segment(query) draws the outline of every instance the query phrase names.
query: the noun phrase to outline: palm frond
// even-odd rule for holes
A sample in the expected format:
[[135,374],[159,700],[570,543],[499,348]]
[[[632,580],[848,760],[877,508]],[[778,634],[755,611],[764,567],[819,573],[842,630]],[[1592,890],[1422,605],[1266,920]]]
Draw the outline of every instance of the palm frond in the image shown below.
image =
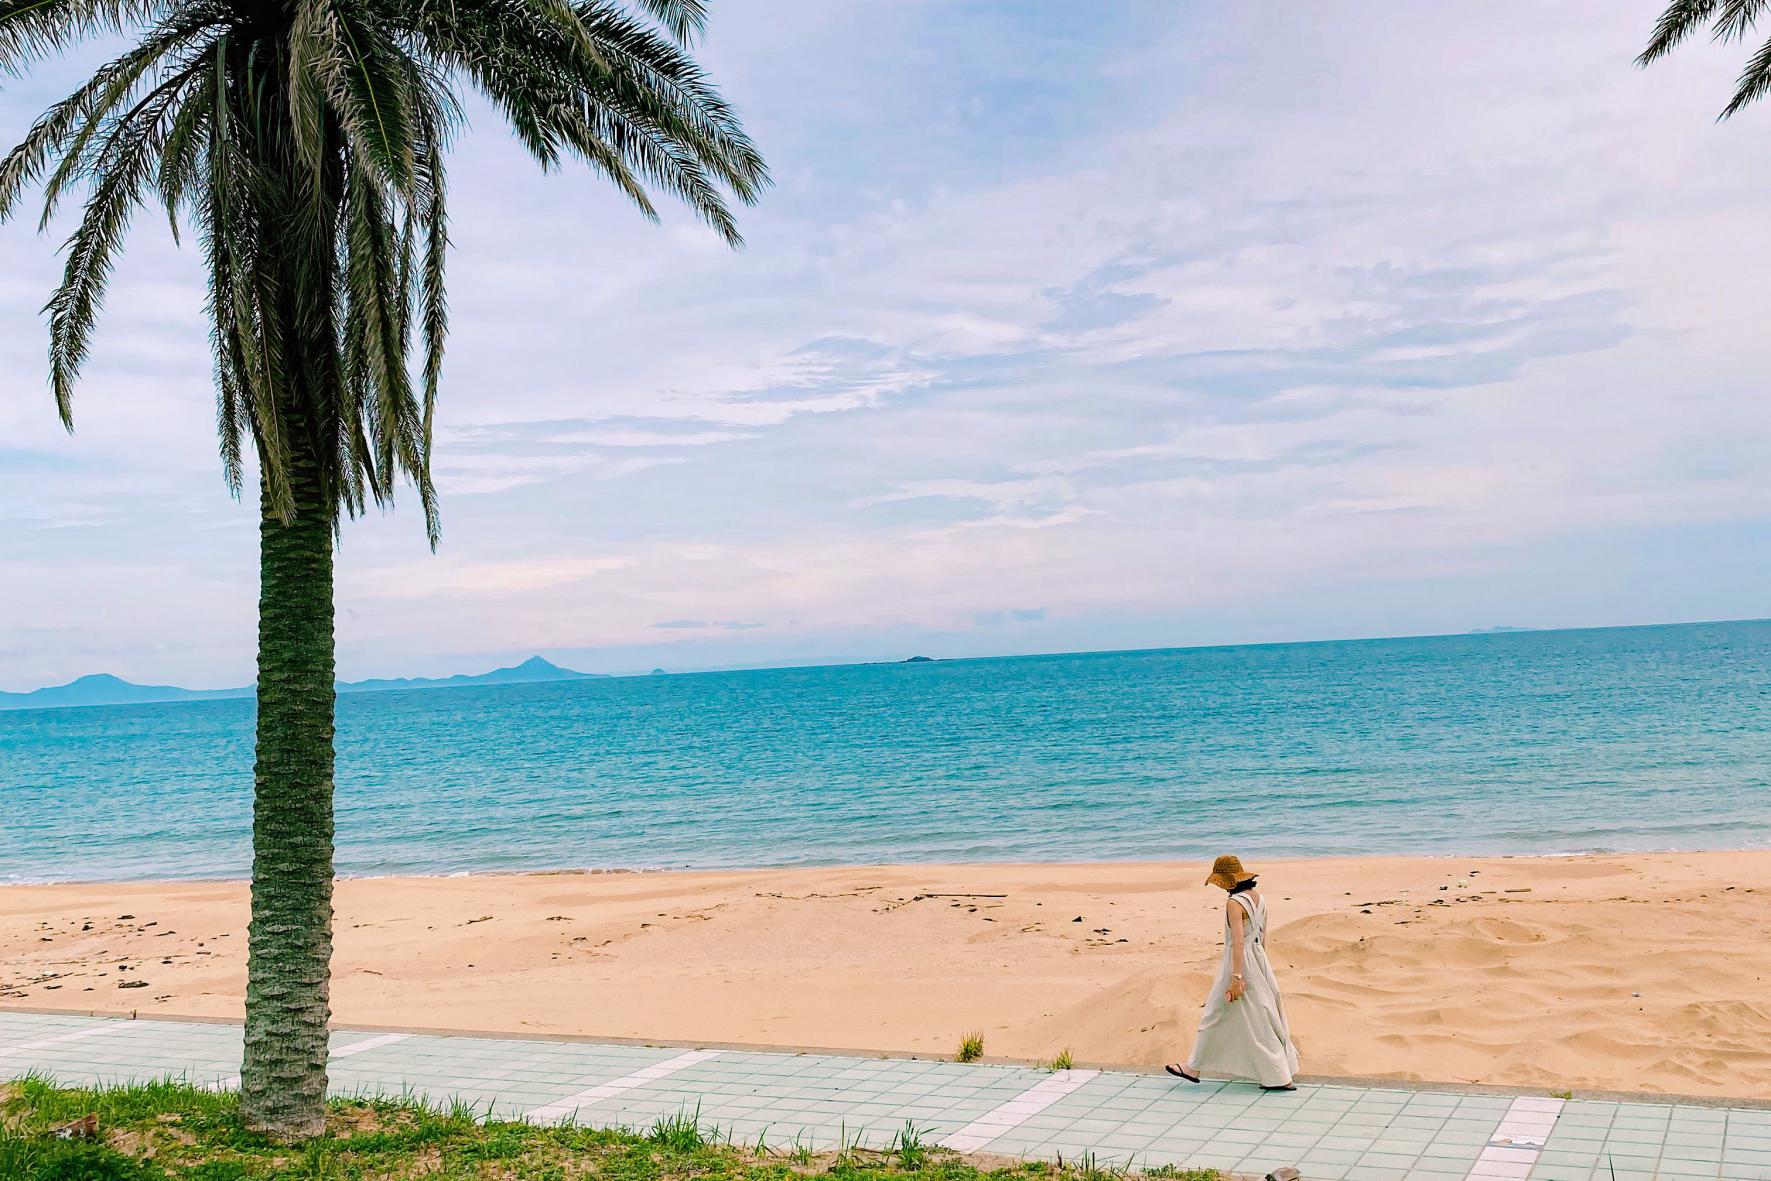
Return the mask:
[[342,16],[336,21],[336,54],[320,60],[326,96],[346,130],[351,148],[377,170],[385,183],[409,194],[414,173],[411,79],[395,49],[385,44],[374,30]]
[[136,27],[155,23],[166,7],[165,0],[0,0],[0,71],[18,76],[28,63],[53,56],[88,39],[123,33]]
[[156,181],[160,200],[164,207],[175,243],[180,240],[179,216],[194,181],[200,174],[203,164],[203,141],[213,102],[213,75],[205,68],[199,73],[167,134],[161,153]]
[[1721,0],[1720,10],[1715,15],[1713,29],[1713,39],[1719,42],[1730,42],[1742,39],[1751,32],[1757,19],[1764,11],[1767,0]]
[[746,204],[753,204],[768,183],[767,164],[743,130],[741,121],[694,60],[674,46],[664,43],[607,3],[590,0],[579,5],[580,14],[616,66],[609,79],[610,95],[631,108],[649,111],[670,136],[691,147],[704,164]]
[[1673,0],[1658,19],[1647,46],[1637,59],[1639,65],[1645,66],[1663,57],[1694,32],[1706,25],[1720,0]]
[[114,257],[143,192],[151,180],[176,97],[191,75],[187,72],[169,78],[115,123],[103,140],[95,167],[99,176],[81,222],[67,242],[63,280],[49,300],[51,383],[60,417],[67,428],[72,430],[72,395],[77,376],[86,359],[97,314],[101,308]]
[[323,166],[327,117],[324,91],[320,78],[321,63],[332,50],[334,37],[330,35],[335,24],[328,0],[297,0],[289,34],[288,101],[291,134],[298,155],[316,177]]
[[690,45],[705,31],[707,16],[706,0],[639,0],[639,7],[660,24],[679,44]]
[[1721,119],[1729,118],[1771,90],[1771,40],[1767,40],[1749,60],[1738,79],[1735,94],[1722,112]]
[[166,59],[211,27],[211,15],[208,11],[155,30],[138,45],[99,68],[89,80],[39,118],[21,142],[9,151],[0,165],[0,222],[11,215],[20,196],[54,157],[62,157],[46,195],[44,213],[39,225],[47,225],[63,185],[87,166],[86,149],[103,133],[120,108],[153,71],[168,68]]

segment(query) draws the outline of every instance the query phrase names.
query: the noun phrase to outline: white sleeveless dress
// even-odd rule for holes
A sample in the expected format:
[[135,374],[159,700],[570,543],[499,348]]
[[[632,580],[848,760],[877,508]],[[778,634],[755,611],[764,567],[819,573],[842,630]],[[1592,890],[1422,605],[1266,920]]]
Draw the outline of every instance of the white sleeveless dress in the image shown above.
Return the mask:
[[1245,894],[1231,895],[1231,901],[1245,909],[1245,994],[1235,1002],[1225,1000],[1233,969],[1233,948],[1227,915],[1221,968],[1210,992],[1189,1062],[1196,1072],[1255,1081],[1266,1087],[1290,1084],[1298,1068],[1298,1056],[1290,1037],[1281,996],[1264,947],[1267,914],[1265,898],[1256,904]]

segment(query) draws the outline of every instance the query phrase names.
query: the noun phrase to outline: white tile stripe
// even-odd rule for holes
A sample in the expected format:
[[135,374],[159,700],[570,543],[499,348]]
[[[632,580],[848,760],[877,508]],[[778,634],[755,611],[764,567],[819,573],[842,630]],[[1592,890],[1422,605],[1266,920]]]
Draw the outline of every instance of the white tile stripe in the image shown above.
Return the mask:
[[1019,1095],[993,1109],[940,1141],[941,1146],[963,1152],[975,1151],[1019,1125],[1085,1084],[1100,1072],[1092,1070],[1067,1070],[1056,1072]]
[[[329,1053],[329,1059],[334,1060],[347,1057],[407,1039],[412,1035],[401,1033],[391,1033],[368,1037],[362,1041],[349,1044]],[[224,1091],[237,1089],[240,1083],[240,1076],[236,1073],[219,1077],[210,1085],[212,1089]]]
[[131,1022],[121,1019],[110,1019],[96,1026],[39,1039],[10,1047],[0,1048],[0,1058],[18,1055],[39,1049],[70,1042],[117,1032],[128,1026]]
[[581,1091],[527,1112],[525,1118],[532,1120],[560,1119],[571,1115],[583,1107],[632,1089],[718,1055],[720,1050],[692,1050],[650,1065],[605,1083]]
[[1470,1181],[1525,1181],[1530,1175],[1564,1105],[1563,1099],[1523,1097],[1513,1101],[1467,1176]]
[[347,1057],[405,1040],[412,1035],[401,1033],[388,1033],[370,1037],[339,1048],[331,1052],[330,1058],[334,1060]]

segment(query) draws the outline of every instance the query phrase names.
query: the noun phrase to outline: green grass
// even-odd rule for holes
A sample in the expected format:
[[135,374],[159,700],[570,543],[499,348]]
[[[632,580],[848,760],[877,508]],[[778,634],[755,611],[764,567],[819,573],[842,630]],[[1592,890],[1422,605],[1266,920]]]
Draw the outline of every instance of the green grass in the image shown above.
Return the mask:
[[913,1171],[925,1168],[931,1159],[931,1149],[923,1140],[920,1131],[913,1122],[907,1120],[904,1128],[899,1132],[892,1143],[890,1151],[896,1155],[897,1161],[901,1169]]
[[1070,1049],[1066,1047],[1059,1052],[1049,1064],[1049,1069],[1054,1072],[1073,1069],[1074,1063]]
[[655,1145],[680,1152],[691,1152],[707,1145],[710,1139],[703,1134],[699,1118],[699,1106],[693,1116],[685,1112],[679,1112],[669,1117],[661,1117],[654,1123],[648,1138]]
[[[1100,1168],[1090,1156],[1064,1166],[1033,1162],[988,1169],[928,1142],[908,1123],[885,1148],[867,1149],[845,1137],[841,1152],[818,1152],[799,1144],[773,1151],[759,1139],[755,1147],[734,1146],[730,1137],[702,1124],[699,1111],[665,1117],[643,1132],[485,1120],[485,1112],[465,1105],[429,1106],[409,1098],[341,1100],[330,1103],[327,1134],[300,1146],[280,1145],[243,1128],[235,1097],[171,1082],[101,1089],[64,1089],[32,1077],[0,1088],[0,1181],[772,1181],[1097,1181],[1142,1175]],[[96,1112],[101,1135],[96,1141],[59,1140],[50,1130]],[[1146,1174],[1167,1181],[1214,1181],[1216,1172],[1163,1168]]]
[[982,1033],[972,1033],[964,1036],[959,1050],[954,1060],[963,1063],[975,1061],[982,1057],[984,1046]]

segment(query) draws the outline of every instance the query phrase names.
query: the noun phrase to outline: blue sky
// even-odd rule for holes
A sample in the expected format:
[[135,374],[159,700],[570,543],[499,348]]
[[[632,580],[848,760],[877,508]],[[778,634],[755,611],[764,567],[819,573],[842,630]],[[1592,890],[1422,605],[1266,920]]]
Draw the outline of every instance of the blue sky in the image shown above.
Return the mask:
[[[732,255],[677,211],[650,227],[581,170],[541,176],[479,106],[453,165],[452,334],[436,450],[445,539],[432,557],[411,501],[348,528],[339,563],[340,672],[347,677],[462,672],[538,652],[584,669],[620,670],[1226,642],[1755,616],[1771,613],[1767,264],[1771,251],[1771,106],[1715,125],[1741,54],[1700,45],[1647,73],[1630,65],[1658,3],[1067,4],[717,0],[704,56],[767,152],[779,183],[744,221],[749,249]],[[68,437],[45,390],[41,305],[55,274],[57,239],[17,223],[0,232],[0,689],[28,688],[96,670],[198,686],[251,679],[256,515],[221,485],[197,261],[146,215],[122,264]],[[85,60],[0,89],[0,129],[10,144]]]

